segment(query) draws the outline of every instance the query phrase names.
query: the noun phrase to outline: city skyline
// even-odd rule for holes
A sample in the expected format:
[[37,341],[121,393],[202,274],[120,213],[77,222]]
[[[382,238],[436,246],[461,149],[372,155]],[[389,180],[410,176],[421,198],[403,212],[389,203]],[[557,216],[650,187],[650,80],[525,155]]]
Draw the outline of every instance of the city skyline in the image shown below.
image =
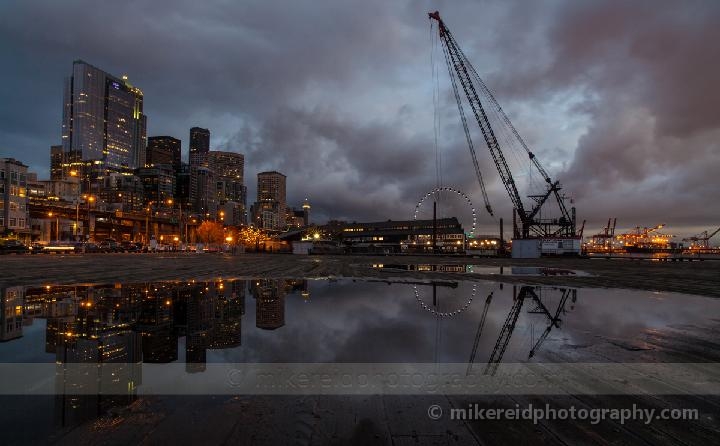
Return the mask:
[[[27,5],[3,5],[2,56],[15,62],[2,74],[4,84],[15,86],[6,92],[0,129],[0,153],[19,160],[44,177],[49,177],[49,146],[59,144],[63,80],[73,60],[80,58],[108,72],[128,75],[130,82],[143,88],[149,135],[169,135],[182,140],[184,160],[189,147],[188,128],[198,125],[212,132],[210,148],[245,154],[247,177],[264,170],[278,170],[288,175],[288,202],[297,203],[310,196],[317,219],[373,220],[410,217],[416,201],[435,185],[432,92],[427,10],[440,9],[480,72],[527,141],[576,202],[579,220],[587,219],[589,232],[602,226],[608,217],[618,217],[621,228],[665,223],[679,233],[693,234],[716,224],[720,211],[712,203],[720,191],[714,179],[720,147],[717,142],[720,122],[708,108],[717,94],[711,86],[719,70],[713,23],[720,14],[720,7],[710,2],[693,2],[694,9],[668,3],[664,8],[651,8],[641,2],[629,7],[618,2],[579,4],[558,1],[544,6],[519,3],[491,3],[483,7],[468,3],[438,4],[314,5],[324,13],[309,17],[303,5],[286,5],[281,11],[267,5],[219,9],[186,3],[176,6],[191,19],[181,35],[169,34],[151,19],[163,16],[163,5],[146,5],[112,19],[99,15],[81,25],[74,23],[73,8],[46,3],[44,8]],[[447,83],[441,83],[441,147],[445,182],[481,202]],[[491,199],[500,216],[510,219],[509,203],[485,150],[479,152]],[[150,24],[138,33],[126,33],[128,21],[143,15]],[[495,226],[485,213],[479,217],[479,229]],[[168,47],[184,48],[173,56],[163,49]],[[33,22],[32,34],[18,25]],[[108,46],[107,36],[117,39],[116,45]],[[248,196],[255,196],[254,184],[249,184]],[[197,60],[188,67],[188,56]]]

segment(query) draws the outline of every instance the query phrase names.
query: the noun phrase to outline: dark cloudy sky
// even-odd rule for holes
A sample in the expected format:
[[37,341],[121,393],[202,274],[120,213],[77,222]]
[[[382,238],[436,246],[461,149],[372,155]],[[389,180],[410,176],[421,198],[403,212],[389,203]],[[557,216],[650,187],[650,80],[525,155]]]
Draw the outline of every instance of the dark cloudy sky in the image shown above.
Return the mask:
[[[449,28],[523,136],[549,170],[563,182],[591,232],[604,225],[608,217],[618,217],[618,227],[667,223],[669,232],[684,234],[720,225],[720,112],[720,2],[714,1],[409,1],[157,1],[5,1],[0,4],[0,154],[20,159],[43,176],[48,175],[49,145],[59,143],[63,78],[69,74],[73,60],[80,58],[116,75],[127,74],[145,93],[148,135],[172,135],[182,139],[185,151],[191,126],[210,127],[212,148],[245,153],[247,183],[253,195],[257,171],[275,169],[287,174],[289,203],[298,205],[307,195],[318,219],[341,218],[352,220],[411,218],[417,200],[437,183],[434,147],[430,25],[426,13],[439,8]],[[440,144],[443,184],[465,190],[480,209],[482,201],[446,77],[440,76]],[[510,219],[509,202],[480,138],[475,141],[492,203],[500,216]],[[480,227],[489,231],[495,221],[481,212]]]

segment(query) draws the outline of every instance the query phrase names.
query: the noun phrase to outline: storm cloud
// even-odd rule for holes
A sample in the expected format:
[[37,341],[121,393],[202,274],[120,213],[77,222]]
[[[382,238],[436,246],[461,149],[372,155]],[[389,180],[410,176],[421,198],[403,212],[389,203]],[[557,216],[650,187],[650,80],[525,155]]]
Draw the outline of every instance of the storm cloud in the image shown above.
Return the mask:
[[[70,73],[72,61],[79,58],[117,75],[125,74],[144,91],[149,136],[168,134],[181,138],[186,152],[189,127],[209,127],[212,147],[246,154],[246,182],[253,197],[256,172],[273,168],[288,175],[288,203],[298,205],[307,196],[317,221],[333,218],[352,220],[411,218],[416,202],[437,183],[433,123],[430,26],[425,13],[437,9],[520,132],[554,177],[559,178],[591,230],[602,226],[608,217],[618,217],[618,227],[667,223],[674,233],[690,234],[719,224],[720,115],[714,110],[720,102],[720,91],[713,85],[720,76],[720,5],[715,1],[491,2],[459,1],[325,2],[132,1],[121,4],[85,1],[52,2],[48,1],[4,2],[0,7],[0,55],[6,62],[0,75],[0,153],[21,160],[46,177],[49,165],[49,145],[59,143],[63,78]],[[442,183],[465,191],[481,209],[481,198],[445,73],[440,79],[439,126]],[[512,208],[481,140],[474,135],[491,202],[498,216],[509,219]],[[491,231],[495,220],[481,213],[480,228]],[[467,211],[457,207],[454,211],[467,223]]]

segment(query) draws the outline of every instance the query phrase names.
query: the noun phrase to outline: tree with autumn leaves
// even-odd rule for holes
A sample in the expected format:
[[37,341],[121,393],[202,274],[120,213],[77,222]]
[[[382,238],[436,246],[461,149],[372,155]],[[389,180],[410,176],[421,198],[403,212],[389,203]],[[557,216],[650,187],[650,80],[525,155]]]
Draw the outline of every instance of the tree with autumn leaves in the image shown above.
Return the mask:
[[223,225],[219,223],[210,221],[204,221],[199,226],[196,231],[198,237],[200,241],[209,245],[212,244],[219,244],[224,242],[224,232]]

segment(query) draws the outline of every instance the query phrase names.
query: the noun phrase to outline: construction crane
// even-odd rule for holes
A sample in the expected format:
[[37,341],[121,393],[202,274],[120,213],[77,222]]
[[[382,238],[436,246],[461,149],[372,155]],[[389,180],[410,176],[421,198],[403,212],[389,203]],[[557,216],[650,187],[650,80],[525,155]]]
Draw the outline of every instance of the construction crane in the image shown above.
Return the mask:
[[707,230],[699,234],[691,237],[682,239],[684,241],[691,241],[691,248],[700,249],[710,249],[709,240],[714,236],[720,232],[720,228],[719,228],[709,234]]
[[[515,228],[516,235],[522,238],[539,237],[576,237],[575,207],[569,212],[565,204],[565,197],[560,193],[561,189],[560,182],[552,180],[533,152],[528,147],[479,75],[462,51],[453,36],[440,17],[439,11],[428,13],[430,20],[437,20],[444,55],[463,127],[484,197],[486,196],[466,118],[458,86],[460,84],[486,143],[488,149],[520,222],[521,228]],[[540,174],[547,185],[546,191],[542,194],[528,196],[535,202],[531,209],[526,209],[520,197],[517,186],[505,156],[496,136],[496,130],[491,125],[486,109],[498,114],[501,122],[519,143],[527,154],[531,163]],[[554,196],[561,213],[560,218],[550,219],[542,219],[539,212],[550,196]],[[486,207],[491,215],[492,210],[486,198]],[[480,95],[484,97],[486,102],[483,106]]]

